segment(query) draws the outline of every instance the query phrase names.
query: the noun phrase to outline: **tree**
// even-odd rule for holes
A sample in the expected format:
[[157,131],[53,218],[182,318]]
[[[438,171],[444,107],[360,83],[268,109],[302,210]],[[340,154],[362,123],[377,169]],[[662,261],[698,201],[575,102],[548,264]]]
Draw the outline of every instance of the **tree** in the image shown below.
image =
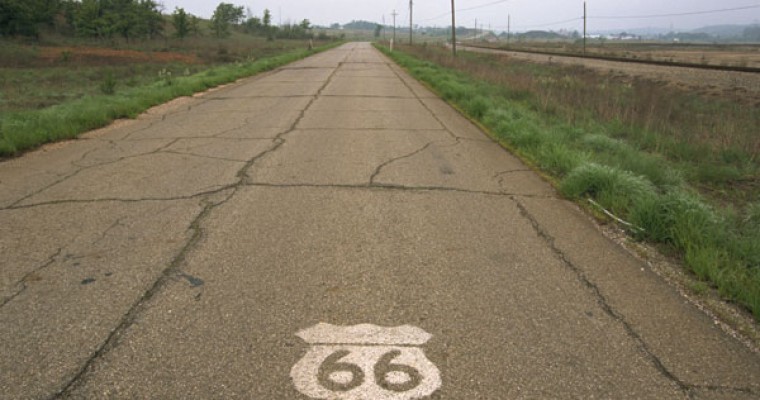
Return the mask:
[[202,36],[203,33],[200,26],[200,18],[191,14],[190,16],[189,14],[189,31],[192,35],[197,36]]
[[303,31],[307,31],[311,29],[311,24],[309,20],[307,19],[303,19],[299,26]]
[[275,29],[272,25],[272,17],[271,13],[269,9],[265,9],[262,20],[263,27],[266,34],[268,40],[273,40],[276,34]]
[[62,8],[61,0],[0,0],[0,35],[13,35],[38,36],[39,32],[39,26],[42,24],[52,24],[54,18]]
[[73,17],[75,31],[79,36],[94,37],[106,37],[111,35],[104,23],[102,11],[98,0],[83,0],[74,10],[74,19]]
[[263,16],[262,21],[264,27],[267,28],[271,27],[271,23],[272,19],[271,13],[269,9],[265,9],[264,12]]
[[211,26],[214,32],[217,37],[225,37],[230,35],[229,28],[232,23],[236,25],[240,23],[244,16],[244,6],[237,7],[232,4],[226,3],[220,3],[216,9],[211,19]]
[[67,13],[72,13],[66,17],[72,21],[76,33],[81,36],[104,38],[110,38],[118,34],[128,41],[132,38],[139,37],[152,37],[158,35],[163,31],[164,23],[159,4],[152,0],[81,0],[81,2],[72,2],[67,9]]
[[258,34],[263,32],[263,26],[262,21],[260,18],[252,16],[244,23],[245,31],[250,34]]
[[177,7],[172,15],[172,24],[176,30],[175,34],[178,38],[183,39],[187,36],[190,31],[190,22],[187,14],[183,8]]
[[165,21],[162,14],[162,6],[154,0],[140,0],[139,8],[140,24],[140,28],[138,31],[142,34],[150,38],[160,36],[164,29]]
[[745,40],[750,41],[760,41],[760,25],[755,25],[749,27],[744,30],[743,35]]
[[381,32],[383,27],[379,24],[377,24],[374,33],[374,37],[376,38],[380,37]]

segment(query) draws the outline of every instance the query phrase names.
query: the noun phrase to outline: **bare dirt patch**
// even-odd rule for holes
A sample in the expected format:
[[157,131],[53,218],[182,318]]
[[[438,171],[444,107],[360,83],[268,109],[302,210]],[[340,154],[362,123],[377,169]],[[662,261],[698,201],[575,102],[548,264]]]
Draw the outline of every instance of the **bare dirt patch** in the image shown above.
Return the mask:
[[133,50],[125,50],[90,47],[45,47],[40,49],[39,57],[44,63],[51,64],[66,60],[81,65],[110,65],[122,63],[177,63],[196,64],[201,62],[195,55],[172,52],[144,52]]

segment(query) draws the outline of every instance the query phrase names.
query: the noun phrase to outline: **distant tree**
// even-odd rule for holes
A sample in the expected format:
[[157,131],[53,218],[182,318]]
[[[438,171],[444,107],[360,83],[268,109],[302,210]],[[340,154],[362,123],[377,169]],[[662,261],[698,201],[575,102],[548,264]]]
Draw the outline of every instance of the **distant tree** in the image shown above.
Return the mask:
[[194,36],[201,36],[203,35],[200,24],[200,18],[191,14],[190,16],[189,14],[189,33],[190,33]]
[[262,19],[263,28],[268,40],[273,40],[277,33],[277,28],[272,25],[272,17],[271,13],[269,9],[265,9]]
[[262,20],[263,26],[267,29],[271,27],[272,18],[271,13],[269,9],[264,9],[264,14]]
[[374,33],[374,37],[377,38],[379,38],[381,34],[382,30],[382,25],[378,24],[375,29]]
[[120,34],[124,39],[128,41],[133,38],[140,37],[146,37],[150,38],[156,36],[162,32],[164,21],[158,3],[152,0],[114,0],[106,1],[100,0],[101,7],[107,3],[105,14],[101,17],[113,32]]
[[136,8],[136,12],[138,19],[136,32],[141,36],[146,36],[150,38],[156,37],[161,35],[164,29],[165,23],[162,13],[162,6],[154,0],[140,0]]
[[107,37],[111,35],[110,29],[106,26],[105,22],[102,18],[104,13],[100,6],[99,0],[82,0],[72,13],[74,13],[73,20],[76,33],[80,36],[93,37]]
[[340,29],[341,27],[342,26],[338,23],[334,23],[330,25],[330,28],[333,29]]
[[376,27],[377,24],[373,22],[360,20],[358,21],[355,20],[348,23],[343,26],[345,29],[356,30],[373,31]]
[[161,34],[164,28],[164,21],[159,4],[152,0],[81,0],[81,2],[73,2],[67,10],[70,15],[66,18],[71,20],[77,34],[81,36],[105,38],[110,38],[115,35],[119,35],[128,41],[133,38],[140,37],[153,37]]
[[750,41],[760,41],[760,25],[755,25],[749,27],[744,30],[743,35],[745,40]]
[[312,27],[309,20],[306,19],[297,24],[293,24],[288,21],[279,27],[270,27],[270,35],[267,37],[275,36],[279,38],[298,39],[309,39],[314,37],[311,31]]
[[54,18],[62,8],[61,0],[0,0],[0,35],[13,35],[38,36],[40,25],[47,24],[52,24]]
[[260,34],[264,31],[262,21],[260,17],[251,16],[253,17],[248,18],[244,24],[245,31],[250,34],[257,35],[255,34]]
[[[125,40],[129,41],[131,37],[137,36],[138,26],[141,22],[138,10],[133,1],[129,0],[111,0],[108,12],[101,17],[107,22],[107,25],[111,27],[112,33],[114,32],[122,36]],[[99,3],[103,4],[105,2],[101,1]]]
[[183,39],[189,34],[190,30],[190,22],[187,14],[183,8],[177,7],[172,15],[172,24],[175,29],[175,34],[178,38]]
[[230,25],[236,25],[240,23],[244,16],[244,7],[240,6],[239,7],[228,3],[220,3],[217,7],[211,19],[211,26],[214,32],[217,37],[226,37],[230,35],[229,28],[230,30]]

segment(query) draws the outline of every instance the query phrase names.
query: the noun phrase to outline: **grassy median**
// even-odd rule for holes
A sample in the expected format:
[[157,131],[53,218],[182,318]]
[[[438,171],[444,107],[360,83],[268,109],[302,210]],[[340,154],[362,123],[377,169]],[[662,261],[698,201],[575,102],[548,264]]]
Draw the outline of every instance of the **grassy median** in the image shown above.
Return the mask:
[[490,55],[462,53],[455,61],[445,49],[429,46],[402,47],[392,53],[381,47],[384,52],[447,100],[488,129],[495,138],[526,160],[554,177],[563,196],[585,203],[591,199],[609,212],[630,223],[629,230],[636,238],[659,244],[663,251],[681,258],[697,277],[715,287],[724,298],[744,306],[760,320],[760,139],[757,135],[760,110],[753,104],[734,99],[717,99],[695,96],[646,81],[623,80],[575,67],[525,63]]

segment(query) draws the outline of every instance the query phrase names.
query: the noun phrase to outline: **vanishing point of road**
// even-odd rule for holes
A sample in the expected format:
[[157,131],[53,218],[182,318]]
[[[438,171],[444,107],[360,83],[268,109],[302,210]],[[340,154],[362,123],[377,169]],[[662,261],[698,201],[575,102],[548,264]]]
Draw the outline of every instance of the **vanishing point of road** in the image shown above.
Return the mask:
[[224,88],[173,102],[128,121],[0,163],[0,399],[146,399],[518,399],[522,398],[747,399],[760,397],[760,357],[728,335],[642,263],[600,233],[592,221],[532,171],[368,44],[349,44]]

